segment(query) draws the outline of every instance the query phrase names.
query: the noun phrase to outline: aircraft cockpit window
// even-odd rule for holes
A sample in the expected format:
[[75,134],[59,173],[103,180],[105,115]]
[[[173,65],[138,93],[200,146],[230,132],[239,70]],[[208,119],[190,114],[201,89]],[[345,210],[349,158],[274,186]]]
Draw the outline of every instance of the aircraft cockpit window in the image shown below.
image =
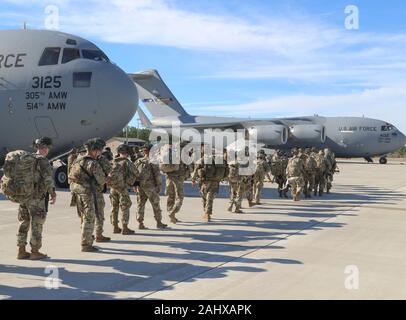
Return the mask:
[[392,131],[393,130],[393,126],[387,125],[381,127],[381,131]]
[[80,53],[78,49],[69,48],[65,48],[63,52],[62,63],[63,64],[67,63],[69,62],[80,58]]
[[91,60],[107,62],[109,62],[109,59],[102,51],[98,50],[82,50],[82,54],[83,58]]
[[39,66],[46,66],[53,65],[57,65],[59,61],[59,59],[61,48],[54,47],[56,48],[45,48],[44,52],[43,53],[39,62]]

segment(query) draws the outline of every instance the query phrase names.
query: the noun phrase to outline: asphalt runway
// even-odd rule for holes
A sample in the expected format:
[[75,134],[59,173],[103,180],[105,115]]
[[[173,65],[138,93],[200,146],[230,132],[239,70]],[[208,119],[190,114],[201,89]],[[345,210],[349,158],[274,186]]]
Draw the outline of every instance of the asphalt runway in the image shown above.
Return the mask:
[[[243,215],[227,212],[227,186],[223,185],[214,206],[213,223],[202,223],[202,205],[197,191],[187,182],[184,206],[178,216],[183,222],[164,230],[156,230],[151,207],[147,205],[145,223],[149,230],[137,230],[134,236],[113,235],[109,219],[110,204],[106,194],[105,235],[113,237],[110,243],[95,244],[102,249],[97,253],[81,253],[80,248],[80,224],[75,208],[69,208],[70,195],[68,191],[59,190],[57,205],[51,206],[44,230],[43,249],[51,258],[41,261],[16,260],[17,206],[1,197],[0,204],[0,299],[245,299],[406,299],[406,166],[397,161],[385,165],[367,164],[357,161],[346,161],[339,164],[342,173],[335,175],[333,194],[297,202],[278,198],[274,184],[266,184],[263,195],[263,204],[249,209],[245,199]],[[132,195],[133,204],[130,227],[136,229],[135,211],[136,195]],[[164,222],[168,222],[165,202],[167,198],[161,197]]]

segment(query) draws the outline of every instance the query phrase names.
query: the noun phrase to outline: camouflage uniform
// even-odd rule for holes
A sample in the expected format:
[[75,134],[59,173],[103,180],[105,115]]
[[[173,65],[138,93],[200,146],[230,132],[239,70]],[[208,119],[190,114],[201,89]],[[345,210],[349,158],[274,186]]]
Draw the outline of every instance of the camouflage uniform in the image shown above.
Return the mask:
[[[100,237],[101,236],[103,232],[104,220],[105,220],[104,216],[105,202],[104,197],[104,193],[105,185],[102,185],[97,187],[97,199],[99,214],[96,218],[96,235]],[[110,172],[112,167],[111,163],[105,155],[100,155],[97,160],[102,169],[106,179]]]
[[[83,156],[75,160],[70,173],[71,189],[77,196],[77,209],[82,218],[81,228],[82,226],[82,241],[81,239],[82,248],[87,248],[92,247],[94,239],[93,234],[95,227],[96,215],[96,211],[90,183],[89,176],[94,177],[96,184],[96,189],[101,190],[106,182],[106,176],[99,162],[95,159],[89,156]],[[96,198],[98,206],[101,201],[99,195]]]
[[292,187],[292,192],[293,198],[295,201],[299,201],[301,192],[304,185],[304,178],[303,180],[304,172],[304,166],[303,161],[300,156],[299,154],[294,154],[292,158],[289,160],[286,172],[289,185]]
[[152,206],[154,212],[154,216],[157,223],[157,227],[160,228],[167,225],[162,224],[162,211],[160,207],[160,200],[159,193],[161,188],[161,184],[160,173],[158,165],[151,163],[147,154],[144,157],[137,160],[135,164],[137,171],[137,180],[139,180],[138,192],[137,197],[137,219],[140,225],[140,229],[144,229],[145,227],[143,223],[144,219],[145,211],[145,205],[148,199]]
[[311,198],[311,193],[314,189],[315,185],[315,179],[317,163],[314,157],[310,152],[310,150],[307,150],[307,152],[303,157],[305,170],[304,173],[304,193],[306,198]]
[[228,163],[228,170],[229,172],[227,181],[228,180],[230,188],[230,200],[228,209],[231,213],[234,205],[235,209],[234,213],[242,213],[241,208],[242,203],[242,199],[244,195],[244,176],[239,174],[239,163],[235,161]]
[[42,238],[43,226],[45,222],[47,213],[46,210],[45,200],[47,192],[52,195],[56,193],[55,191],[52,168],[48,159],[38,154],[33,154],[37,160],[37,169],[34,175],[34,179],[36,188],[32,197],[19,205],[18,214],[18,219],[20,223],[17,236],[17,246],[24,246],[27,244],[28,232],[31,226],[31,235],[30,244],[33,250],[38,251],[42,246]]
[[167,208],[171,222],[175,223],[180,221],[174,216],[180,211],[182,206],[184,197],[184,181],[190,176],[191,170],[189,166],[183,163],[179,163],[179,170],[168,173],[165,173],[166,177],[166,186],[167,204]]
[[254,174],[253,184],[254,202],[256,204],[260,204],[260,199],[262,190],[264,183],[265,178],[268,174],[270,170],[270,167],[266,160],[264,154],[260,154],[256,164],[256,170]]
[[287,198],[288,197],[286,193],[287,193],[287,189],[285,189],[285,185],[287,181],[286,172],[286,170],[288,162],[288,158],[285,156],[279,151],[273,155],[271,162],[271,172],[274,177],[274,181],[278,184],[278,189],[279,197],[285,196],[283,197]]
[[327,165],[323,150],[322,150],[317,154],[316,158],[317,168],[316,166],[315,181],[314,195],[316,196],[318,192],[318,196],[322,196],[324,191],[325,185],[325,174],[327,166]]
[[[215,164],[213,157],[211,165],[204,162],[204,158],[200,158],[195,165],[195,169],[192,175],[192,182],[199,181],[200,193],[201,194],[204,213],[203,219],[208,222],[210,222],[211,216],[213,213],[213,203],[216,196],[219,190],[219,185],[222,179],[226,178],[228,175],[228,170],[226,164]],[[217,173],[222,171],[222,177]],[[209,162],[206,158],[206,162]]]
[[127,158],[123,157],[119,157],[113,160],[113,167],[119,166],[120,173],[122,171],[121,181],[116,183],[116,187],[110,186],[110,200],[112,208],[110,219],[113,226],[117,226],[119,221],[118,218],[119,210],[120,208],[122,214],[121,218],[123,226],[129,224],[130,213],[130,209],[132,205],[132,202],[129,195],[128,188],[134,185],[135,180],[136,176],[136,169],[134,164]]
[[333,177],[337,166],[334,153],[327,148],[325,150],[326,170],[325,174],[326,190],[329,194],[332,187]]

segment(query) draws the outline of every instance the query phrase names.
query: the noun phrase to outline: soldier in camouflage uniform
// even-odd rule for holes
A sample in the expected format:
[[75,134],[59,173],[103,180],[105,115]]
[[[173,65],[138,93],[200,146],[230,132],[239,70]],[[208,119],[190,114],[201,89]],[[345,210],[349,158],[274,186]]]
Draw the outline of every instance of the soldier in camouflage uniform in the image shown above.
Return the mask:
[[315,159],[317,164],[316,168],[315,177],[315,181],[314,196],[318,195],[317,194],[321,197],[323,194],[325,186],[325,174],[327,166],[325,157],[324,152],[323,150],[320,150]]
[[135,164],[137,172],[137,179],[139,182],[137,197],[137,219],[139,223],[139,230],[147,229],[144,224],[145,206],[148,199],[152,206],[154,212],[154,216],[157,223],[157,228],[162,229],[166,228],[168,226],[162,223],[162,211],[160,207],[160,199],[159,195],[161,187],[161,182],[159,166],[150,162],[149,155],[150,150],[153,146],[147,145],[143,147],[144,157],[137,160]]
[[332,187],[333,178],[335,171],[336,173],[337,165],[334,154],[329,148],[325,148],[324,153],[325,153],[326,167],[325,178],[326,186],[326,190],[327,194],[329,194]]
[[[99,214],[96,217],[96,227],[95,225],[96,233],[96,242],[108,242],[112,238],[103,236],[104,216],[105,203],[104,196],[104,192],[108,189],[105,183],[102,187],[98,186],[96,190],[97,190],[97,198]],[[112,168],[111,161],[110,163],[109,156],[108,152],[107,154],[102,152],[102,153],[97,159],[97,160],[101,167],[106,179],[109,174]],[[105,146],[105,141],[97,137],[99,144]]]
[[253,191],[254,195],[254,204],[258,205],[261,204],[260,201],[261,194],[263,187],[265,178],[267,175],[269,179],[269,175],[270,167],[266,160],[266,156],[264,151],[262,149],[258,154],[256,165],[256,169],[254,175]]
[[[125,144],[118,145],[117,151],[118,157],[115,158],[113,162],[113,168],[108,179],[108,184],[110,188],[110,200],[112,208],[110,219],[114,228],[113,233],[121,233],[124,235],[130,235],[135,233],[134,231],[128,228],[130,213],[130,208],[132,204],[128,190],[128,188],[134,186],[136,179],[136,168],[129,158],[130,156],[130,147]],[[119,221],[118,219],[119,209],[121,209],[122,230],[118,225]]]
[[305,167],[304,176],[304,194],[306,198],[311,198],[311,194],[314,189],[315,185],[315,179],[317,164],[316,160],[312,154],[310,148],[306,149],[304,154],[303,157]]
[[[42,246],[42,238],[43,226],[45,222],[47,213],[45,200],[47,193],[50,195],[50,203],[54,204],[56,200],[56,194],[54,185],[52,168],[48,159],[46,158],[52,145],[52,140],[47,137],[43,137],[34,142],[33,147],[37,150],[34,155],[36,159],[36,170],[34,174],[34,184],[36,187],[33,195],[26,202],[19,204],[18,217],[20,224],[17,235],[18,259],[28,259],[37,260],[46,258],[48,256],[38,251]],[[30,241],[31,249],[31,255],[25,249],[27,243],[28,233],[31,226],[31,237]]]
[[303,188],[304,182],[304,164],[302,159],[298,150],[294,149],[292,152],[292,158],[289,160],[286,172],[288,183],[292,188],[292,194],[294,201],[299,201],[301,192]]
[[[166,184],[167,206],[167,210],[169,214],[170,221],[175,224],[180,221],[175,216],[180,210],[182,206],[184,198],[184,181],[191,176],[191,167],[187,165],[180,161],[179,165],[176,165],[176,170],[169,172],[164,173],[166,176]],[[173,151],[170,147],[169,152]]]
[[83,252],[91,252],[98,251],[98,248],[94,247],[93,244],[94,239],[93,234],[95,227],[96,218],[99,213],[95,211],[98,204],[98,200],[97,193],[92,193],[92,184],[94,183],[95,187],[100,190],[104,185],[106,180],[106,176],[98,160],[104,146],[99,139],[91,139],[84,143],[87,151],[86,155],[82,156],[75,160],[72,166],[69,177],[71,184],[70,186],[72,191],[76,194],[77,202],[77,209],[82,218],[82,238],[81,243]]
[[229,183],[230,189],[230,201],[228,211],[232,212],[234,205],[235,209],[234,213],[244,213],[241,209],[243,194],[244,196],[244,181],[243,183],[244,176],[240,175],[239,170],[239,162],[235,160],[228,163],[228,177],[227,179]]
[[[216,163],[214,155],[205,156],[203,153],[203,157],[197,161],[194,171],[192,175],[192,185],[195,186],[197,180],[199,183],[200,192],[202,199],[203,207],[204,211],[203,220],[207,222],[211,222],[211,216],[213,213],[213,203],[216,196],[219,190],[220,182],[228,176],[228,168],[223,158],[223,163]],[[213,149],[213,155],[215,152]]]
[[286,172],[286,168],[288,163],[288,159],[283,153],[281,150],[277,150],[275,154],[272,156],[271,165],[271,172],[274,177],[274,181],[278,184],[278,189],[279,197],[282,198],[282,196],[286,198],[288,198],[287,193],[288,189],[284,188],[287,181]]

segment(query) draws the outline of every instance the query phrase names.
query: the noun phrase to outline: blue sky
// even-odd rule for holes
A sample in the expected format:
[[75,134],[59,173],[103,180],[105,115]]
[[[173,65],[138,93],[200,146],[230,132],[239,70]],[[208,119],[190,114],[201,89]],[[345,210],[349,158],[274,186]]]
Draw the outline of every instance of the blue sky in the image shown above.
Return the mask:
[[[359,1],[289,0],[285,1],[255,0],[245,1],[237,0],[92,0],[85,2],[74,0],[0,0],[0,29],[20,28],[24,20],[30,28],[44,28],[46,6],[52,4],[58,6],[60,17],[60,30],[81,36],[94,42],[104,50],[112,60],[129,73],[153,68],[158,70],[168,85],[187,110],[191,114],[262,117],[310,115],[315,114],[331,116],[367,116],[387,120],[406,132],[406,2],[399,0],[378,1],[368,0]],[[344,11],[348,5],[355,5],[359,10],[359,30],[348,30],[344,27],[347,15]],[[131,123],[137,125],[136,118]]]

